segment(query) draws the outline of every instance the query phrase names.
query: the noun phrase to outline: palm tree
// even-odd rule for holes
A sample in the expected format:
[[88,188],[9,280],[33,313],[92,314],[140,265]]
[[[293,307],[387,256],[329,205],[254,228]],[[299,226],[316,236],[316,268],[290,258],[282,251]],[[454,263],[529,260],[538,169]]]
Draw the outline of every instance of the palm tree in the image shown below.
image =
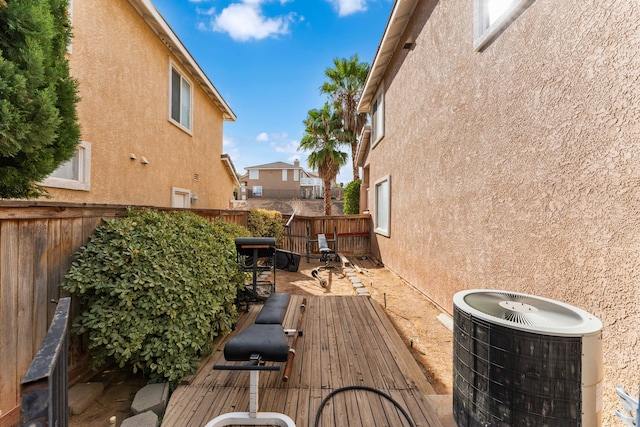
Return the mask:
[[323,183],[324,211],[325,215],[331,215],[331,185],[339,173],[340,167],[346,163],[349,154],[338,150],[346,141],[345,133],[342,128],[341,115],[326,102],[323,108],[310,110],[307,117],[303,122],[305,126],[305,133],[298,148],[311,152],[308,158],[308,163],[311,168],[318,171]]
[[357,145],[357,138],[367,121],[367,115],[363,113],[358,113],[357,108],[370,67],[368,63],[359,61],[358,55],[354,54],[350,59],[336,57],[333,61],[334,67],[325,69],[325,75],[329,80],[320,87],[320,93],[327,94],[341,115],[344,129],[348,136],[348,141],[351,146],[352,167],[354,180],[359,179],[359,174],[356,157]]

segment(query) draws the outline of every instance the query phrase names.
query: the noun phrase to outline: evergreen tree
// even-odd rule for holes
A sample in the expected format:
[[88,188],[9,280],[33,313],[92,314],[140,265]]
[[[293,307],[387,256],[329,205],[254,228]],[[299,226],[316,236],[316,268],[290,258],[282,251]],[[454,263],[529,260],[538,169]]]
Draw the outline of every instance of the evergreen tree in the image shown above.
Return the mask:
[[31,198],[47,194],[37,183],[49,175],[61,164],[73,156],[80,137],[80,130],[77,121],[76,105],[78,101],[76,81],[70,76],[66,50],[71,37],[71,29],[67,13],[69,0],[0,0],[0,198]]

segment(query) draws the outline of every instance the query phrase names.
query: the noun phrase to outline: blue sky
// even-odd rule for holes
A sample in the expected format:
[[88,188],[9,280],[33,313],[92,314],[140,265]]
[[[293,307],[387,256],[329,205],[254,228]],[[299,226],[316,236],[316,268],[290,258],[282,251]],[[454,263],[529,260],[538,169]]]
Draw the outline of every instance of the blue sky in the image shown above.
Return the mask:
[[[310,170],[307,163],[307,153],[296,151],[304,132],[302,122],[310,109],[323,107],[326,97],[318,92],[325,79],[324,70],[333,65],[333,58],[350,57],[357,53],[361,61],[372,63],[393,5],[393,0],[151,0],[230,106],[237,116],[237,121],[224,123],[224,151],[230,155],[239,173],[244,173],[246,167],[279,161],[291,163],[298,158],[305,169]],[[343,167],[337,181],[347,183],[352,180],[351,166]]]

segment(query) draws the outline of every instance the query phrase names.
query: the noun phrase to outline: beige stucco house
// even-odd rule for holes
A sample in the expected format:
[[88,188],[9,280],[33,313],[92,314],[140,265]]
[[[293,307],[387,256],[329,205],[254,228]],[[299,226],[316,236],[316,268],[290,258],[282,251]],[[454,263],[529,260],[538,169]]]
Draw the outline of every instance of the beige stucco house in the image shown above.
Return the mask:
[[301,167],[299,161],[295,160],[293,165],[283,162],[276,162],[248,167],[246,168],[247,173],[240,178],[242,186],[240,199],[259,197],[281,199],[305,199],[318,197],[322,197],[322,191],[323,185],[322,181],[316,174],[306,171]]
[[54,200],[87,203],[141,205],[168,207],[228,208],[234,192],[240,185],[229,157],[222,152],[223,121],[235,121],[235,114],[188,51],[149,0],[104,0],[76,1],[70,5],[74,37],[68,51],[71,73],[79,82],[78,114],[82,133],[82,142],[73,161],[58,170],[43,183]]
[[480,0],[396,0],[366,83],[359,110],[371,114],[371,126],[362,133],[358,157],[363,177],[361,209],[370,209],[375,225],[374,244],[383,263],[451,314],[456,291],[479,288],[509,290],[546,297],[582,308],[602,320],[604,346],[603,425],[616,425],[614,410],[620,407],[613,388],[620,383],[630,392],[637,393],[640,377],[640,155],[640,9],[635,1],[513,0],[501,14],[484,9],[492,2]]

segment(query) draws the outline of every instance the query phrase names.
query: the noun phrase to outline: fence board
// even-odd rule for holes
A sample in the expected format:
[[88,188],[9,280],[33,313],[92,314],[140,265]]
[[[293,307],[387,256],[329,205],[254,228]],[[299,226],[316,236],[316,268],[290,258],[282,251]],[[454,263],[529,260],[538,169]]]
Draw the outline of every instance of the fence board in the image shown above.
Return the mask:
[[17,364],[17,305],[18,291],[17,287],[18,279],[18,221],[5,221],[0,226],[0,256],[2,260],[2,268],[0,268],[0,318],[1,322],[0,333],[0,357],[3,367],[0,371],[0,410],[2,414],[8,413],[18,405],[18,372],[14,368]]
[[17,296],[17,355],[18,353],[17,366],[19,372],[26,372],[35,353],[33,350],[32,331],[35,313],[34,304],[34,289],[32,285],[34,274],[33,270],[34,266],[33,258],[34,234],[34,225],[30,222],[20,221],[18,227],[18,268],[19,270]]

